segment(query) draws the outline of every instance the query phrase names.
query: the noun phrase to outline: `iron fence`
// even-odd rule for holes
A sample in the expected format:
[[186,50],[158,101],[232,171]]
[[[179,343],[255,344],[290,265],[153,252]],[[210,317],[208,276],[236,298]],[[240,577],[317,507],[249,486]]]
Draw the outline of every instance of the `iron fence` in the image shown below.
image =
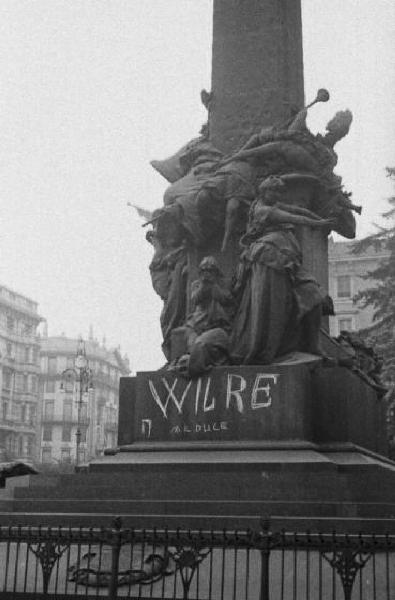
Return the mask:
[[109,598],[203,600],[392,600],[395,596],[395,535],[384,535],[271,531],[266,521],[257,531],[141,529],[123,528],[120,518],[115,520],[112,528],[60,528],[20,526],[0,527],[0,598],[42,598],[65,599],[86,597],[93,598]]

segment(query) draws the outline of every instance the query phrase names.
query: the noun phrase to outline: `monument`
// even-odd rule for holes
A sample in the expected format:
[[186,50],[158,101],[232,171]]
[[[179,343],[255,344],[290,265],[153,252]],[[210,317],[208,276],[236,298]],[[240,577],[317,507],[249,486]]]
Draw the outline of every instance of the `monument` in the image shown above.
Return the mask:
[[[141,373],[121,381],[119,436],[119,451],[89,465],[92,472],[115,470],[134,472],[152,469],[161,475],[165,497],[216,501],[233,500],[249,514],[252,499],[261,501],[260,510],[284,515],[325,516],[368,514],[361,506],[367,496],[361,481],[361,470],[369,464],[370,485],[377,489],[380,472],[394,468],[386,457],[385,407],[381,399],[383,390],[369,369],[364,370],[351,347],[331,339],[326,329],[326,316],[332,309],[328,295],[327,238],[332,230],[351,240],[355,235],[355,213],[360,213],[335,170],[337,162],[337,144],[349,131],[353,116],[348,109],[338,112],[327,124],[325,133],[313,134],[306,125],[307,111],[317,104],[330,101],[330,93],[322,88],[308,105],[304,105],[301,12],[299,0],[214,0],[212,91],[202,91],[201,98],[207,110],[207,121],[196,138],[165,160],[152,160],[152,165],[169,183],[162,202],[147,221],[147,239],[155,248],[150,268],[153,288],[163,301],[161,320],[166,365],[157,372]],[[325,509],[311,503],[313,498],[335,502]],[[295,469],[301,474],[295,483]]]
[[[120,447],[89,463],[89,471],[62,476],[54,487],[16,488],[11,510],[18,511],[18,523],[41,524],[43,513],[48,524],[108,525],[114,514],[119,516],[112,528],[111,555],[91,545],[90,532],[83,534],[88,552],[66,563],[71,582],[97,588],[110,580],[111,598],[117,597],[117,585],[131,585],[150,584],[147,594],[139,590],[138,597],[153,597],[152,582],[161,582],[157,597],[224,597],[223,581],[212,594],[212,574],[234,570],[234,583],[225,596],[236,598],[238,545],[225,565],[228,532],[261,531],[263,519],[276,531],[305,531],[332,534],[332,587],[328,584],[325,597],[336,597],[335,570],[341,576],[345,598],[351,599],[354,579],[369,557],[360,534],[358,548],[337,548],[333,531],[359,533],[385,534],[392,528],[395,511],[395,464],[386,457],[385,406],[373,354],[344,332],[340,343],[331,339],[326,329],[326,316],[332,309],[328,293],[327,238],[332,230],[348,238],[355,237],[355,207],[335,170],[338,143],[349,131],[353,115],[346,109],[330,119],[324,134],[311,134],[306,123],[307,111],[316,104],[330,101],[330,93],[322,88],[306,107],[304,101],[301,15],[300,0],[214,0],[212,91],[200,93],[209,114],[200,134],[168,159],[152,161],[153,167],[170,182],[162,201],[148,220],[147,238],[154,249],[150,270],[153,288],[163,301],[161,324],[166,365],[159,370],[121,379],[118,441]],[[261,564],[247,561],[246,569],[255,579],[254,597],[270,598],[268,527],[257,538]],[[306,553],[307,583],[310,579],[309,542],[291,555],[293,587],[286,598],[296,597],[299,583],[304,581],[300,555]],[[209,554],[202,530],[212,539],[223,529],[219,553],[203,562]],[[210,583],[206,595],[189,586],[202,561],[202,578]],[[390,573],[388,544],[377,567],[378,578]],[[172,585],[165,585],[169,557],[178,561]],[[286,573],[283,544],[279,546],[283,559],[270,572]],[[128,556],[122,549],[127,535],[137,542]],[[180,528],[199,529],[194,542],[190,532],[180,538]],[[176,574],[182,577],[183,593],[178,596]],[[145,539],[145,527],[153,533],[148,546]],[[156,527],[165,530],[158,544]]]
[[[351,127],[352,115],[348,109],[335,114],[322,134],[311,134],[306,124],[307,111],[330,99],[330,93],[322,88],[308,105],[304,105],[301,15],[300,0],[214,0],[212,89],[200,95],[209,113],[199,136],[167,159],[152,161],[153,166],[170,184],[147,224],[147,239],[154,247],[150,271],[154,290],[163,300],[161,324],[166,365],[159,370],[121,379],[118,448],[89,463],[89,473],[74,474],[57,489],[48,503],[40,496],[41,511],[88,513],[95,523],[96,513],[121,514],[129,522],[161,527],[170,522],[187,526],[246,528],[266,514],[277,520],[277,526],[330,530],[347,518],[347,531],[365,529],[378,533],[385,519],[394,515],[395,466],[386,456],[385,406],[381,398],[383,391],[371,367],[347,339],[341,344],[331,339],[326,329],[326,316],[332,308],[327,293],[327,239],[331,230],[351,239],[355,234],[355,207],[336,172],[338,143]],[[19,511],[29,511],[28,499],[20,492]]]

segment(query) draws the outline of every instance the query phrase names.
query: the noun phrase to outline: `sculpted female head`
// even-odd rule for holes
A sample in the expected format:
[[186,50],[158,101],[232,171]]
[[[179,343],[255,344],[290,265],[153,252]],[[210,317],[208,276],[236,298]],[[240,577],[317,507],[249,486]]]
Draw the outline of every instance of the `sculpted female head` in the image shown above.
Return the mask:
[[261,201],[265,204],[270,206],[281,200],[283,196],[286,189],[286,185],[282,178],[278,176],[270,176],[263,180],[258,189],[258,196]]
[[347,110],[337,112],[334,116],[328,123],[326,127],[327,134],[323,137],[325,142],[332,147],[339,141],[348,134],[352,121],[353,117],[351,111],[347,109]]

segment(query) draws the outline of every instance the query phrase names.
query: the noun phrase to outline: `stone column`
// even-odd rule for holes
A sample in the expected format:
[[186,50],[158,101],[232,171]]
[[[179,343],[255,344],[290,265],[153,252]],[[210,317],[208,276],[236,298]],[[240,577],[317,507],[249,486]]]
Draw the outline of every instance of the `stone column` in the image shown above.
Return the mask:
[[[212,97],[209,114],[210,138],[215,146],[227,153],[237,150],[253,133],[258,132],[262,127],[286,122],[294,109],[300,109],[304,104],[303,58],[302,36],[301,0],[214,0],[212,66]],[[328,268],[327,237],[323,232],[304,228],[299,234],[306,269],[315,276],[325,290],[328,286]],[[231,276],[238,249],[233,246],[224,256],[215,249],[211,249],[227,276]],[[202,254],[198,253],[197,262]]]
[[214,0],[212,70],[212,87],[213,97],[210,107],[210,136],[215,146],[226,152],[233,151],[253,133],[258,131],[263,126],[282,122],[289,117],[291,107],[301,108],[304,102],[302,34],[301,13],[300,0]]

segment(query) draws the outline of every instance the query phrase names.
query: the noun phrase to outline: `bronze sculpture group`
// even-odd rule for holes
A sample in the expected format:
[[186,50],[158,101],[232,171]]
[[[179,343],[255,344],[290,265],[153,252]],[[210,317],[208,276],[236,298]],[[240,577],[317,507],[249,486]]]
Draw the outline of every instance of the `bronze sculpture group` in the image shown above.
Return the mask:
[[[301,227],[322,230],[326,236],[333,230],[348,238],[355,237],[354,211],[361,211],[351,203],[349,194],[344,191],[340,177],[332,172],[338,160],[333,146],[348,133],[352,118],[350,111],[341,111],[328,123],[326,135],[313,135],[306,126],[307,106],[285,124],[264,129],[250,138],[238,152],[226,157],[211,144],[208,125],[203,128],[200,136],[190,142],[171,158],[151,163],[170,183],[164,195],[164,206],[153,213],[147,238],[154,246],[154,256],[150,266],[153,287],[163,300],[161,319],[164,352],[169,366],[193,378],[218,364],[269,364],[276,359],[296,350],[320,355],[319,335],[324,299],[327,293],[304,267],[298,232]],[[231,277],[224,278],[219,263],[225,258],[231,266]],[[319,90],[316,101],[326,101],[329,96],[325,90]]]

